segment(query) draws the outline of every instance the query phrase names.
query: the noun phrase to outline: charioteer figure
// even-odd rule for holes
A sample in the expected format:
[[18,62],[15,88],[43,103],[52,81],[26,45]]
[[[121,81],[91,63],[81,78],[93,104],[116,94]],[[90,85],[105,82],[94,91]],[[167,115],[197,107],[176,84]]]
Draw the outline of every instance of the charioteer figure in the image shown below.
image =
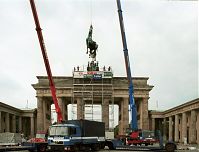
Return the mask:
[[94,60],[92,61],[96,61],[96,51],[98,47],[97,43],[96,42],[92,40],[92,31],[93,29],[92,24],[90,27],[88,36],[86,40],[87,48],[87,55],[88,53],[88,48],[89,50],[89,57],[90,57]]

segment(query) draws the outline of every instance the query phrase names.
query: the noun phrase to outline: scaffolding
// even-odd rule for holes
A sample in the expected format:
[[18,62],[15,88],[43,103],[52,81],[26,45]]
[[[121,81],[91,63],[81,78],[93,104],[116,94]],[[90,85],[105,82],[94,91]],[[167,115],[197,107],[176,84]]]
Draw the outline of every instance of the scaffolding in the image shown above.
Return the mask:
[[104,69],[100,71],[91,71],[93,72],[87,71],[83,71],[78,71],[74,69],[73,74],[73,85],[71,102],[72,104],[72,119],[75,119],[77,115],[77,106],[75,102],[75,98],[80,98],[82,103],[82,110],[84,118],[85,119],[89,120],[102,121],[102,108],[101,106],[104,101],[104,98],[109,99],[109,128],[114,128],[114,105],[113,88],[113,84],[112,75],[113,77],[112,71],[104,71]]

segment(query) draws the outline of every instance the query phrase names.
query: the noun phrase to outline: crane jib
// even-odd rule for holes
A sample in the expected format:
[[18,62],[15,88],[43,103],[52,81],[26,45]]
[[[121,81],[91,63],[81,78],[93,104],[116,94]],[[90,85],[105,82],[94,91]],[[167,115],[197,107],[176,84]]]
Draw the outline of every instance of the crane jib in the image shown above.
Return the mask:
[[137,111],[134,99],[133,88],[133,84],[132,80],[130,64],[128,52],[126,40],[125,30],[124,25],[121,6],[120,0],[116,0],[117,2],[118,12],[120,27],[122,39],[123,47],[124,56],[126,69],[127,76],[129,88],[129,100],[131,111],[131,128],[132,130],[136,130],[138,129],[137,120]]
[[30,0],[30,3],[33,15],[34,21],[35,21],[36,29],[39,41],[42,54],[46,69],[46,70],[48,77],[50,85],[51,94],[53,99],[53,103],[54,102],[57,115],[57,121],[60,123],[63,119],[60,108],[58,104],[58,101],[56,95],[56,91],[54,83],[52,76],[52,74],[48,58],[46,49],[42,33],[42,30],[40,26],[39,19],[37,14],[36,7],[34,1],[35,0]]

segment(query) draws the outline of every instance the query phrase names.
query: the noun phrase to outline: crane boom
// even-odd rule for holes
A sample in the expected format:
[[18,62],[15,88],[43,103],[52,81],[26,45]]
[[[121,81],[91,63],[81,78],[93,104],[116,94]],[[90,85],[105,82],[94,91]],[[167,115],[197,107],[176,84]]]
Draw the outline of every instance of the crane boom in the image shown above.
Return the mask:
[[42,30],[40,26],[39,19],[37,14],[36,7],[34,1],[35,0],[30,0],[30,3],[34,19],[36,27],[36,29],[40,45],[41,51],[42,51],[43,59],[45,64],[46,70],[48,76],[50,88],[52,96],[56,111],[57,115],[57,121],[60,123],[63,119],[60,108],[58,104],[58,101],[56,95],[56,91],[54,83],[52,76],[52,74],[48,58],[45,45],[44,42],[43,36],[42,34]]
[[127,46],[125,31],[124,26],[122,11],[121,6],[120,0],[117,0],[118,13],[120,25],[122,39],[123,47],[124,56],[126,69],[127,77],[128,81],[129,93],[129,99],[131,114],[131,128],[132,130],[136,130],[138,129],[137,120],[137,111],[134,99],[134,91],[132,78],[131,73],[130,63],[129,58]]

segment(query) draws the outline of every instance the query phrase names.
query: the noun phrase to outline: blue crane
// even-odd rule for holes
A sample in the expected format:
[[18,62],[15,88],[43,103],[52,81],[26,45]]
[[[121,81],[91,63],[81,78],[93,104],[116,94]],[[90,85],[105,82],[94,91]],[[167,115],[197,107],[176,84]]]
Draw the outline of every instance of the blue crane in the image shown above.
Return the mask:
[[125,62],[127,77],[128,81],[129,95],[129,99],[131,115],[131,127],[132,131],[134,131],[138,130],[137,117],[137,109],[135,104],[134,95],[133,81],[132,80],[130,64],[128,52],[126,38],[124,26],[122,11],[121,6],[120,0],[117,0],[118,13],[119,17],[120,26],[122,39],[123,45],[123,49]]

